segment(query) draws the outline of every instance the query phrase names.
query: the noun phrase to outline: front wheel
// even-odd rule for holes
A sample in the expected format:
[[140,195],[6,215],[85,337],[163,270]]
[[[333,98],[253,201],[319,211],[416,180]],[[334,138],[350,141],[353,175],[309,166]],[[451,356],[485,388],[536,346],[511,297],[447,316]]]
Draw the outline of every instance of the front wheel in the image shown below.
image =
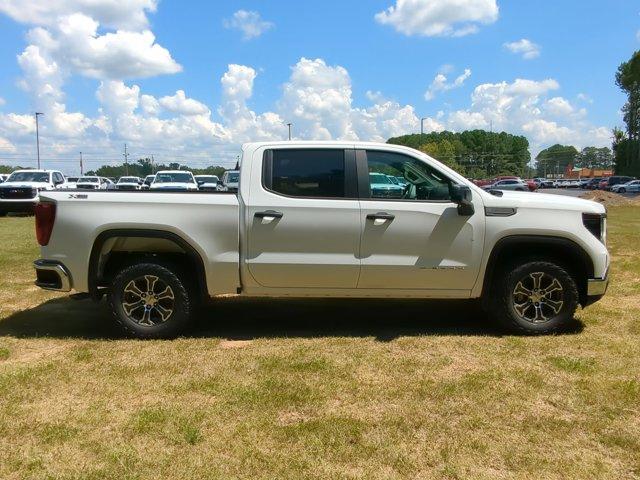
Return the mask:
[[195,298],[192,291],[172,268],[154,263],[139,263],[125,268],[114,278],[108,297],[110,308],[117,322],[124,330],[128,334],[141,339],[160,338],[172,338],[183,332],[190,323]]
[[620,194],[626,193],[626,189],[623,187],[622,187],[618,189],[618,193],[622,193]]
[[512,331],[525,334],[546,334],[564,330],[570,325],[579,302],[579,296],[576,283],[566,270],[557,264],[545,261],[529,261],[511,267],[502,272],[493,292],[490,315]]

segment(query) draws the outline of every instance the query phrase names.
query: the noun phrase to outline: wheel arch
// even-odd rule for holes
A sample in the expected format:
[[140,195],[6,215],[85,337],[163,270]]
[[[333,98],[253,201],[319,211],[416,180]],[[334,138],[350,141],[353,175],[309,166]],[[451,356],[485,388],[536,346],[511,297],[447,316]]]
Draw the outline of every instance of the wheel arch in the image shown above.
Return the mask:
[[[95,238],[90,255],[88,273],[88,290],[92,298],[97,300],[102,296],[100,291],[101,283],[104,279],[104,272],[108,271],[109,261],[114,253],[113,246],[116,241],[125,241],[129,239],[149,239],[155,247],[150,250],[126,250],[119,252],[124,257],[140,259],[150,255],[168,256],[185,255],[195,270],[195,278],[199,295],[204,299],[207,294],[207,285],[205,265],[201,255],[190,243],[178,234],[164,230],[148,229],[111,229],[102,232]],[[113,242],[109,246],[108,242]]]
[[484,277],[481,298],[486,299],[493,283],[493,277],[499,270],[501,266],[520,260],[524,260],[528,258],[545,259],[553,260],[567,269],[577,283],[581,304],[586,300],[588,278],[594,278],[594,264],[588,253],[578,244],[572,240],[563,237],[528,235],[512,235],[500,239],[494,246],[489,256]]

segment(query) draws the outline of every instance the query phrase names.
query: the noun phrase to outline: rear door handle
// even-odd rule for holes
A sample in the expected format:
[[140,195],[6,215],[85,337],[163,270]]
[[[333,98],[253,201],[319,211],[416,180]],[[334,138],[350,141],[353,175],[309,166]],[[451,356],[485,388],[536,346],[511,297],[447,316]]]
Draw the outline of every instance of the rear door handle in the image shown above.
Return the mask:
[[380,212],[373,214],[369,214],[365,217],[369,220],[387,220],[392,221],[395,217],[395,215],[384,212]]
[[254,217],[263,219],[266,218],[278,218],[278,219],[283,217],[283,213],[281,212],[270,210],[266,210],[268,211],[256,212],[255,211]]

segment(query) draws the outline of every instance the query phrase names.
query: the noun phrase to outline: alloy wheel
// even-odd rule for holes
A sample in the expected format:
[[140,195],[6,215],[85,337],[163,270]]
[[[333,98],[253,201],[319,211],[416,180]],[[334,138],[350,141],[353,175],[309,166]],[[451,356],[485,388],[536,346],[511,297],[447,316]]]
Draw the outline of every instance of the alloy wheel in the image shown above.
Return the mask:
[[121,303],[124,312],[132,321],[142,326],[152,326],[164,323],[169,320],[174,311],[175,305],[175,297],[173,289],[165,282],[157,276],[151,275],[145,275],[129,281],[124,290]]
[[516,313],[521,319],[531,323],[544,323],[549,321],[561,312],[564,304],[564,290],[562,285],[558,279],[552,275],[544,272],[533,272],[521,279],[516,285],[513,291],[512,297],[513,307]]

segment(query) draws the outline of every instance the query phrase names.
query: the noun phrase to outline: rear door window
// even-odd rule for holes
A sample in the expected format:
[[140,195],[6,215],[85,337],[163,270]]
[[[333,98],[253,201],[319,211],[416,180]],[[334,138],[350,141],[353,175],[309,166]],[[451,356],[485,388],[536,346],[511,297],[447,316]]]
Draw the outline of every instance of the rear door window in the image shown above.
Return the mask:
[[345,155],[343,149],[283,149],[271,151],[271,157],[265,163],[264,182],[267,189],[283,195],[295,197],[324,198],[344,198],[346,189],[345,180]]

